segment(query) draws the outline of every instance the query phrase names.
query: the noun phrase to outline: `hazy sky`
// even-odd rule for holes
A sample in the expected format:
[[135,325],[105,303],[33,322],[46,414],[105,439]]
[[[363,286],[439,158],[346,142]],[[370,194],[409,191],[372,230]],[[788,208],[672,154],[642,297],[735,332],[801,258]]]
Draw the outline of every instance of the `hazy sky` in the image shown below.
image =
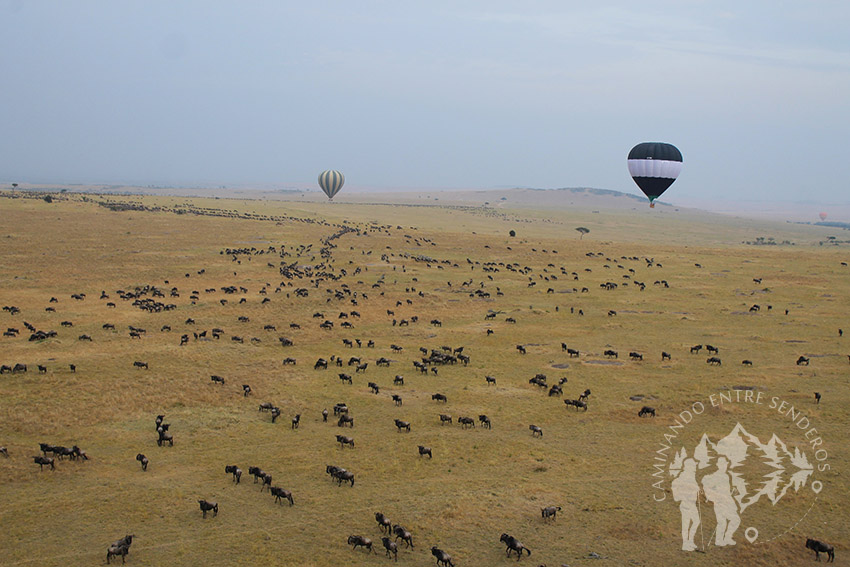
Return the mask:
[[283,188],[314,181],[327,167],[343,170],[348,187],[400,188],[595,187],[638,193],[626,170],[626,153],[639,141],[665,141],[677,145],[685,157],[682,175],[662,199],[671,202],[701,197],[849,202],[846,156],[850,143],[850,2],[761,0],[527,1],[239,1],[76,1],[0,0],[0,181],[52,183],[217,184],[271,184]]

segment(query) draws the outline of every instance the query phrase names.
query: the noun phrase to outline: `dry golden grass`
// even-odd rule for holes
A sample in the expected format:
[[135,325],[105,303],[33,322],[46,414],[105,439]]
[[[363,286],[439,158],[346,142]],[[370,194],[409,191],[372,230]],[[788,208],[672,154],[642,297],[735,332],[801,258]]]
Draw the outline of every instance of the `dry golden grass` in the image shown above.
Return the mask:
[[[637,211],[566,212],[148,197],[109,197],[163,208],[190,207],[318,220],[328,223],[244,219],[142,211],[113,212],[94,203],[102,197],[70,195],[51,204],[35,199],[1,199],[0,303],[20,307],[21,314],[0,313],[0,326],[20,328],[19,338],[2,337],[1,364],[27,363],[30,373],[0,375],[0,442],[11,456],[0,460],[2,490],[0,543],[6,565],[77,565],[103,563],[107,544],[130,532],[136,535],[128,565],[230,565],[251,562],[291,565],[384,564],[374,512],[381,511],[413,533],[416,549],[399,552],[400,564],[432,565],[428,547],[438,544],[462,566],[508,564],[498,534],[511,532],[534,551],[523,563],[585,565],[596,552],[610,563],[644,565],[794,565],[811,560],[800,539],[809,535],[834,543],[840,556],[850,545],[844,438],[848,429],[848,337],[839,338],[850,293],[846,250],[817,246],[827,229]],[[686,555],[679,551],[679,509],[671,502],[653,503],[652,459],[665,427],[689,404],[736,385],[749,385],[803,407],[826,442],[832,471],[819,475],[825,486],[815,506],[790,534],[773,542],[733,548]],[[280,290],[276,254],[233,257],[220,253],[224,248],[286,246],[288,264],[319,265],[321,242],[343,223],[362,230],[334,240],[332,271],[349,275],[314,287],[308,277]],[[768,407],[727,405],[710,409],[703,424],[716,439],[741,419],[761,438],[773,431],[789,443],[798,432]],[[774,509],[762,502],[747,512],[746,521],[768,526],[802,518],[812,500],[788,494]],[[464,346],[472,363],[440,368],[438,375],[421,376],[411,365],[421,347],[436,348]],[[31,462],[40,442],[82,446],[92,458],[86,463],[59,461],[55,472],[41,471]],[[155,284],[178,309],[151,315],[118,298],[115,290]],[[592,388],[589,412],[576,412],[527,382],[540,371],[552,382],[565,375],[566,398]],[[322,423],[320,412],[341,400],[353,409],[356,450],[339,449],[336,423]],[[336,369],[313,371],[314,360],[359,355],[371,364],[350,386],[339,383]],[[260,466],[294,494],[296,506],[279,506],[246,475],[250,465]],[[440,426],[438,414],[491,416],[493,430]],[[715,369],[687,350],[695,342],[719,345],[724,366]],[[336,486],[323,471],[328,463],[343,466],[357,474],[354,488]],[[153,419],[161,412],[172,425],[175,447],[157,447]],[[751,247],[738,244],[762,234],[797,242],[793,247]],[[354,532],[372,538],[379,554],[352,551],[344,542]],[[178,343],[181,333],[223,327],[223,338]],[[31,344],[22,321],[59,333],[55,339]],[[218,500],[219,517],[201,520],[197,499]],[[343,282],[358,293],[358,304],[328,298]],[[660,412],[655,420],[637,418],[639,393]],[[241,486],[233,486],[223,467],[236,463],[246,472]],[[284,412],[276,425],[256,406],[272,401]],[[562,505],[557,521],[543,524],[540,507]],[[360,311],[349,330],[339,328],[338,312]],[[393,328],[387,308],[399,319],[419,315],[419,323]],[[318,328],[317,310],[338,324],[331,332]],[[608,347],[620,351],[619,364],[600,364]],[[646,289],[622,285],[630,267]],[[152,461],[146,474],[133,458],[140,451]],[[394,417],[412,422],[411,433],[397,432]],[[340,339],[362,338],[364,348],[346,349]],[[419,443],[433,448],[434,460],[418,457]],[[223,295],[226,285],[245,286],[247,294]],[[578,360],[561,351],[561,341],[583,353]],[[148,330],[141,340],[128,337],[130,325]],[[501,263],[533,268],[527,275],[507,270]],[[482,281],[491,298],[470,298]],[[379,355],[395,360],[389,369],[374,366]],[[800,353],[812,357],[809,367],[793,365]],[[543,439],[531,438],[530,423],[543,427]],[[435,391],[449,396],[446,405],[430,400]],[[302,413],[301,428],[290,430],[290,418]],[[645,354],[643,363],[627,360],[631,350]],[[277,337],[291,337],[295,346],[282,349]],[[611,292],[599,288],[606,280],[622,284]],[[368,392],[369,380],[382,386],[380,396]],[[252,398],[241,397],[243,382],[254,388]],[[211,384],[210,374],[225,376],[225,386]],[[393,375],[404,374],[405,386],[392,387]],[[403,395],[404,406],[394,407],[389,394]],[[821,406],[812,405],[812,391],[825,395]],[[309,298],[295,298],[297,287],[309,288]],[[280,364],[287,355],[298,358],[296,367]],[[660,363],[660,351],[672,352],[673,361]],[[484,262],[495,262],[499,272],[484,272]],[[663,266],[647,268],[643,257],[653,258]],[[133,368],[134,360],[147,361],[150,370]],[[592,230],[580,241],[575,226]],[[313,248],[295,257],[300,245]]]

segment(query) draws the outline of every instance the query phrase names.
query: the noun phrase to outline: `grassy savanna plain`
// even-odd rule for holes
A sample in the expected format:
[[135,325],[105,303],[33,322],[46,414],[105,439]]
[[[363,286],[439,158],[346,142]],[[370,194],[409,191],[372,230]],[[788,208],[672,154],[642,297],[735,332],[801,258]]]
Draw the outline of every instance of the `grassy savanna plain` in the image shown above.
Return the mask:
[[[850,545],[847,436],[850,424],[848,380],[847,308],[850,288],[847,247],[819,245],[837,229],[731,218],[692,211],[600,208],[599,203],[556,209],[482,206],[344,203],[68,194],[42,198],[0,198],[0,303],[21,313],[1,312],[2,326],[21,329],[18,337],[2,336],[0,364],[27,363],[30,372],[0,376],[0,440],[10,458],[0,458],[0,542],[4,565],[102,565],[109,542],[134,533],[128,565],[231,565],[251,562],[284,565],[385,565],[375,513],[381,511],[413,533],[415,549],[400,545],[399,564],[433,565],[432,544],[449,552],[457,566],[512,564],[498,538],[503,531],[518,537],[534,554],[521,563],[556,565],[797,565],[814,560],[804,546],[807,535],[835,544],[839,562]],[[713,548],[711,504],[701,503],[704,553],[681,552],[680,515],[668,486],[663,494],[652,487],[656,452],[677,415],[700,400],[710,407],[682,431],[689,453],[704,431],[716,442],[738,423],[765,442],[773,433],[817,464],[802,430],[768,403],[773,396],[801,409],[821,436],[831,469],[812,475],[824,485],[817,497],[807,487],[789,492],[774,506],[765,497],[744,512],[735,547]],[[464,346],[471,363],[439,367],[438,375],[421,375],[412,366],[422,348],[437,349]],[[57,461],[56,471],[40,471],[32,461],[40,442],[81,447],[91,456],[88,462]],[[565,376],[564,399],[591,388],[588,412],[577,412],[527,381],[540,372],[553,384]],[[116,293],[146,286],[159,287],[176,309],[149,314]],[[247,475],[248,466],[259,466],[293,494],[296,506],[280,506]],[[737,386],[754,387],[766,402],[710,405],[709,397]],[[439,414],[492,418],[493,430],[440,426]],[[333,356],[369,361],[365,374],[348,367],[313,370],[316,358]],[[356,427],[343,430],[320,416],[337,402],[347,402]],[[173,448],[156,446],[155,415],[165,414],[175,441]],[[324,472],[331,463],[356,473],[355,486],[337,486]],[[691,356],[689,346],[701,343],[719,346],[722,367],[707,366],[705,351]],[[354,533],[373,539],[376,555],[353,550],[345,540]],[[313,275],[289,280],[278,272],[281,265],[313,266]],[[202,520],[197,499],[217,500],[220,515]],[[30,343],[23,321],[59,335]],[[543,522],[539,509],[550,504],[563,507],[555,522]],[[276,424],[257,405],[268,400],[283,410]],[[224,328],[222,339],[193,339],[192,332]],[[223,470],[231,463],[246,471],[238,487]],[[760,235],[794,246],[745,246]],[[342,450],[334,439],[337,433],[353,436],[357,448]],[[344,227],[355,229],[332,240],[328,257],[322,257],[323,241]],[[643,404],[658,408],[656,419],[636,417]],[[744,529],[758,525],[760,539],[746,543]],[[394,418],[410,421],[411,433],[396,431]],[[136,210],[109,210],[97,202],[132,205]],[[274,253],[226,254],[225,249],[269,250]],[[140,451],[151,460],[146,473],[134,459]],[[129,337],[129,326],[147,329],[140,340]],[[419,444],[433,448],[433,459],[418,456]],[[391,322],[414,316],[420,321],[400,328]],[[346,348],[341,340],[360,338],[364,347]],[[341,384],[339,371],[353,374],[354,385]],[[528,425],[540,425],[544,437],[533,439]],[[225,295],[224,286],[244,287],[248,292]],[[394,361],[388,369],[375,366],[381,355]],[[602,356],[607,348],[620,352],[615,362]],[[300,412],[301,428],[292,431],[289,421]],[[210,383],[212,373],[226,378],[225,386]],[[810,357],[810,366],[794,365],[800,354]],[[644,354],[643,362],[628,360],[630,350]],[[430,398],[437,391],[448,396],[445,405]],[[560,343],[582,352],[570,359]],[[318,328],[324,318],[335,322],[333,330]],[[241,384],[251,384],[253,395],[243,398]],[[339,319],[339,313],[355,310],[362,316]],[[366,386],[371,380],[382,388],[377,396]],[[392,386],[395,374],[404,375],[404,386]],[[580,241],[577,226],[591,229]],[[281,335],[295,344],[281,348]]]

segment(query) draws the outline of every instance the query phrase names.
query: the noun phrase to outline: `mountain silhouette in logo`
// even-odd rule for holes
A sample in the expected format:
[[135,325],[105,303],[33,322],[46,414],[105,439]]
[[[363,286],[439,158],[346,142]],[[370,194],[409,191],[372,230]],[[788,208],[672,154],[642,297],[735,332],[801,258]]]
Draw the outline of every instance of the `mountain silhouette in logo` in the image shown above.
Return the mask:
[[[787,446],[775,433],[765,444],[758,437],[750,433],[738,422],[729,433],[715,443],[711,441],[707,434],[703,434],[693,452],[693,457],[699,470],[704,471],[715,463],[720,456],[725,457],[729,461],[728,469],[733,494],[740,507],[741,512],[764,496],[774,505],[780,501],[791,487],[796,492],[805,485],[808,479],[813,473],[813,467],[809,462],[805,454],[795,447],[792,453]],[[684,447],[675,455],[670,467],[670,475],[677,474],[688,455]]]

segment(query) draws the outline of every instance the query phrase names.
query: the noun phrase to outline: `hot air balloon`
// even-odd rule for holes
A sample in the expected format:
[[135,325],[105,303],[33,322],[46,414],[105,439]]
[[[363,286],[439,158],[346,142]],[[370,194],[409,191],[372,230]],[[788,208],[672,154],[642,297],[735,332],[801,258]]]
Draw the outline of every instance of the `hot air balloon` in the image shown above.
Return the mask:
[[680,151],[671,144],[659,142],[645,142],[637,145],[628,153],[628,170],[634,181],[650,200],[650,207],[654,207],[654,202],[676,179],[681,171],[683,159]]
[[318,178],[318,182],[323,192],[327,195],[330,201],[338,193],[344,184],[345,178],[341,172],[334,170],[326,170],[321,173]]
[[820,212],[819,215],[821,221],[825,221],[827,217],[828,216],[826,212]]

